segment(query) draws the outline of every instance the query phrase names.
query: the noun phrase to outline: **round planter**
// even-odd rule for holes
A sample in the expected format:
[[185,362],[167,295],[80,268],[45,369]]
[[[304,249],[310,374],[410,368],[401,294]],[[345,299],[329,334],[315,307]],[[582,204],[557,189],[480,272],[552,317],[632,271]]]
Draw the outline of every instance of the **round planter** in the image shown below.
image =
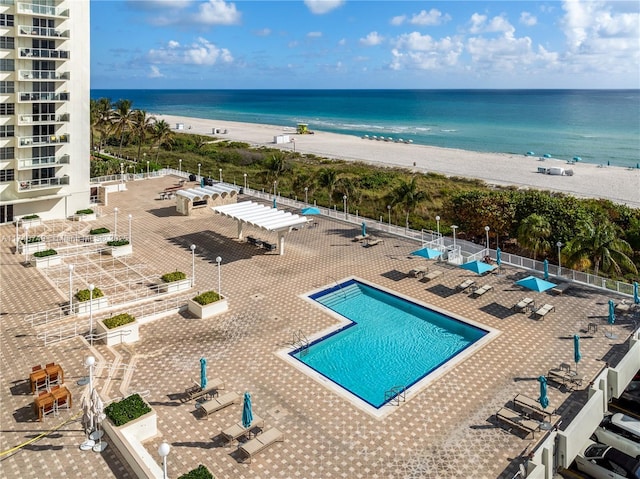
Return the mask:
[[158,286],[159,291],[165,293],[172,293],[190,289],[191,287],[191,279],[187,278],[187,279],[166,283],[162,282]]
[[203,306],[190,299],[187,300],[188,309],[190,313],[191,313],[199,318],[204,319],[209,318],[222,313],[228,310],[228,302],[226,298],[222,297],[221,299],[213,303],[208,304]]

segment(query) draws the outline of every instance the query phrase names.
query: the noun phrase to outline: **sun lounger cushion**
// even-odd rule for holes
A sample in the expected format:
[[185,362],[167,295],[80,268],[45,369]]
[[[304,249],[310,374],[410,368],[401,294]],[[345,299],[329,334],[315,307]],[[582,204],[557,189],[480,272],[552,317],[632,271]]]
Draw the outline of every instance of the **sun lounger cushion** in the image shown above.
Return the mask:
[[475,296],[481,296],[492,289],[493,289],[493,286],[488,284],[485,285],[475,290],[472,294]]
[[517,412],[503,406],[496,414],[497,419],[509,425],[517,428],[527,433],[527,436],[530,432],[535,438],[535,431],[539,429],[540,423],[522,416],[522,415]]
[[475,281],[469,279],[464,281],[457,286],[457,288],[459,291],[463,291],[465,290],[474,284],[475,284]]
[[542,306],[542,307],[535,311],[535,315],[539,317],[539,318],[543,318],[550,312],[555,310],[555,306],[548,304],[546,304]]
[[235,392],[230,392],[221,396],[212,398],[206,401],[199,404],[199,407],[202,411],[204,416],[207,416],[232,404],[238,403],[240,399],[240,395]]
[[513,309],[517,310],[515,311],[525,312],[527,308],[534,304],[534,300],[531,298],[526,297],[521,300],[521,301],[514,305]]
[[365,246],[369,247],[374,246],[383,242],[383,240],[377,239],[373,239],[368,241],[367,242]]
[[366,239],[370,237],[369,236],[368,234],[364,235],[359,235],[355,236],[353,240],[354,242],[358,242]]
[[556,294],[560,295],[565,291],[571,287],[571,283],[562,283],[551,289],[552,292]]
[[271,428],[239,446],[239,450],[250,459],[256,454],[262,451],[274,443],[284,440],[284,434],[279,430],[275,428]]
[[245,428],[242,424],[242,422],[239,422],[221,431],[221,435],[226,441],[231,442],[246,434],[252,430],[259,427],[263,427],[264,423],[263,419],[256,415],[253,415],[253,420],[250,426]]
[[430,281],[438,277],[443,274],[441,270],[435,270],[425,275],[424,278]]

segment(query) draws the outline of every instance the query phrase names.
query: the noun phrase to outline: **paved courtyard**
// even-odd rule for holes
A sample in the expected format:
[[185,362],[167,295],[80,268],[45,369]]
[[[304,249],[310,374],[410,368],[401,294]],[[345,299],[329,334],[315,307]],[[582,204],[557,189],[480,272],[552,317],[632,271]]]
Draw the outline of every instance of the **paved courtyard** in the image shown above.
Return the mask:
[[[237,240],[236,222],[201,209],[190,217],[177,216],[174,201],[158,199],[158,191],[177,182],[175,177],[130,182],[126,192],[111,194],[98,219],[90,224],[56,223],[57,232],[78,233],[101,225],[113,229],[115,206],[119,209],[118,228],[122,233],[128,229],[128,214],[132,214],[133,257],[123,260],[149,279],[177,269],[191,275],[192,258],[189,246],[195,244],[196,292],[218,288],[217,256],[221,256],[221,290],[229,299],[230,311],[210,320],[195,319],[186,312],[159,319],[140,327],[140,342],[114,348],[95,344],[92,350],[82,336],[45,347],[40,336],[57,328],[58,323],[34,327],[24,321],[27,314],[57,307],[69,300],[66,281],[53,281],[34,268],[23,266],[24,256],[14,254],[15,226],[1,226],[1,390],[0,477],[134,477],[113,446],[100,453],[79,451],[84,435],[80,421],[80,399],[86,390],[75,383],[88,374],[82,359],[91,354],[97,358],[95,384],[106,402],[139,391],[157,412],[160,436],[145,444],[151,455],[161,462],[156,450],[164,439],[172,446],[168,459],[169,477],[176,477],[204,463],[217,478],[511,478],[543,433],[527,440],[497,424],[492,415],[520,392],[538,398],[538,376],[560,363],[573,361],[573,334],[581,334],[582,358],[579,367],[587,380],[577,390],[550,387],[550,402],[562,416],[559,427],[563,429],[585,400],[588,383],[607,363],[615,365],[627,350],[627,340],[633,329],[631,318],[621,316],[613,328],[617,340],[605,338],[608,295],[576,285],[561,296],[523,291],[513,283],[528,273],[506,266],[500,274],[483,277],[443,263],[430,266],[445,273],[429,283],[405,274],[427,260],[408,255],[418,246],[415,242],[374,232],[383,242],[369,249],[351,239],[359,233],[359,227],[320,217],[317,226],[287,233],[283,257]],[[279,358],[275,353],[291,344],[296,331],[309,337],[335,324],[336,320],[299,296],[352,275],[499,330],[502,334],[426,388],[378,420]],[[241,419],[241,404],[230,406],[202,420],[192,402],[180,402],[180,393],[199,379],[199,358],[207,357],[209,378],[223,378],[226,391],[251,391],[255,413],[285,433],[285,439],[255,457],[251,465],[240,461],[235,447],[222,444],[218,433]],[[35,421],[28,378],[32,365],[54,362],[61,364],[74,399],[72,411]],[[536,304],[551,303],[557,309],[541,321],[510,309],[524,296],[534,297]],[[495,288],[479,298],[454,291],[457,284],[470,278]],[[245,232],[275,243],[275,234],[249,229]],[[82,272],[75,272],[74,289],[84,288]],[[599,326],[596,332],[587,328],[590,322]],[[94,320],[106,316],[95,312]]]

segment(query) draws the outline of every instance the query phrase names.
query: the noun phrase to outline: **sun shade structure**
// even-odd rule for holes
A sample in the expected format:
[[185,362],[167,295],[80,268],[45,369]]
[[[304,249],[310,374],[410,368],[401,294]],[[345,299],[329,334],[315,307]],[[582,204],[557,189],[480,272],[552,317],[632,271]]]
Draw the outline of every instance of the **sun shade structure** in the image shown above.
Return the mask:
[[543,292],[556,286],[556,284],[537,278],[533,276],[529,276],[516,282],[515,284],[529,289],[538,292]]
[[238,239],[242,239],[244,224],[249,225],[269,231],[278,233],[279,254],[284,255],[284,234],[296,227],[300,227],[306,224],[308,220],[305,216],[302,216],[281,210],[279,210],[257,203],[249,201],[244,202],[224,205],[212,208],[213,211],[219,214],[236,220],[238,224]]
[[476,260],[474,261],[468,262],[461,265],[460,268],[468,270],[474,272],[479,275],[481,275],[493,270],[496,267],[482,261]]
[[234,186],[217,183],[211,186],[199,187],[183,190],[176,191],[176,200],[177,198],[176,208],[178,212],[184,215],[189,215],[194,206],[210,206],[226,204],[231,202],[235,203],[237,199],[238,189]]
[[410,254],[414,256],[419,256],[423,257],[427,259],[434,259],[442,255],[442,252],[433,249],[427,248],[425,247],[412,252]]

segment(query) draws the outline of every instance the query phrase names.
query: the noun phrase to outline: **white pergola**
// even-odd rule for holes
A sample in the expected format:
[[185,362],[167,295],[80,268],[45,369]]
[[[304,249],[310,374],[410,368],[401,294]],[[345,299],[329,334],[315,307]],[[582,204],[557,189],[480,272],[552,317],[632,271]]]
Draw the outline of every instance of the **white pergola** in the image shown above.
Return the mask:
[[307,223],[307,217],[280,210],[257,203],[247,201],[238,203],[224,205],[211,208],[214,212],[236,220],[238,225],[238,239],[243,239],[243,228],[245,224],[253,226],[269,231],[275,231],[278,235],[278,240],[279,254],[284,255],[284,234],[293,228],[302,226]]
[[191,200],[202,200],[208,198],[206,197],[213,198],[220,196],[234,195],[238,193],[238,188],[221,184],[215,184],[212,186],[199,187],[185,190],[178,190],[176,193],[177,196],[183,196]]

